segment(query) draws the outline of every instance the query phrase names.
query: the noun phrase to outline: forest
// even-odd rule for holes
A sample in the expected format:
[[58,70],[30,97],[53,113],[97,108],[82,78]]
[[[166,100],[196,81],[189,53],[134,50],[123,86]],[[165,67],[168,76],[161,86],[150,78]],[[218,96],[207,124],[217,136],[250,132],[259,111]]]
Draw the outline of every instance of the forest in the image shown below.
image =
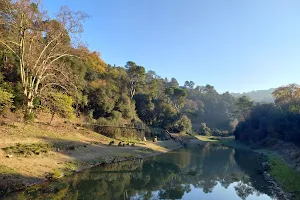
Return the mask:
[[[102,60],[99,52],[91,52],[80,40],[80,35],[83,31],[82,24],[88,16],[84,13],[71,11],[66,7],[62,7],[56,18],[51,18],[32,1],[17,1],[15,4],[7,0],[1,2],[1,13],[0,17],[1,29],[0,41],[1,55],[0,98],[2,116],[9,111],[24,115],[24,120],[28,122],[33,121],[36,113],[41,112],[51,112],[52,118],[48,120],[50,124],[55,115],[67,118],[72,118],[80,116],[86,116],[88,122],[105,125],[132,126],[147,126],[153,134],[161,134],[163,129],[173,132],[184,132],[188,133],[199,132],[206,134],[227,134],[232,132],[237,121],[232,115],[235,108],[235,99],[227,92],[220,95],[212,85],[198,86],[192,81],[187,81],[181,87],[175,78],[168,79],[161,77],[151,70],[147,71],[144,66],[129,60],[124,66],[111,65]],[[118,137],[121,133],[107,129],[103,130],[113,137]]]
[[296,84],[291,84],[289,85],[280,87],[274,90],[272,94],[275,100],[275,104],[271,103],[267,104],[255,104],[248,98],[239,99],[238,109],[244,113],[244,120],[240,121],[235,130],[234,134],[237,140],[245,141],[245,142],[257,144],[261,146],[271,146],[275,144],[280,140],[293,143],[300,146],[300,104],[300,86]]
[[[298,85],[294,84],[277,88],[273,93],[275,104],[271,103],[267,104],[255,103],[246,96],[235,98],[229,92],[218,93],[212,84],[197,85],[192,81],[187,81],[181,86],[175,78],[164,78],[133,61],[129,61],[122,66],[107,63],[101,59],[101,53],[91,51],[80,39],[80,35],[84,31],[82,25],[88,17],[85,13],[73,11],[64,6],[56,16],[51,18],[38,4],[28,0],[13,1],[3,0],[0,3],[0,110],[3,117],[11,112],[23,119],[27,124],[33,122],[36,115],[41,112],[47,112],[51,114],[50,125],[56,116],[72,119],[79,117],[85,117],[85,123],[103,125],[139,127],[147,127],[149,136],[155,136],[164,137],[165,130],[174,133],[181,133],[222,136],[235,135],[236,139],[243,141],[257,143],[269,138],[300,143],[300,118],[299,111],[300,89]],[[127,137],[128,133],[107,127],[99,127],[95,130],[114,138]]]

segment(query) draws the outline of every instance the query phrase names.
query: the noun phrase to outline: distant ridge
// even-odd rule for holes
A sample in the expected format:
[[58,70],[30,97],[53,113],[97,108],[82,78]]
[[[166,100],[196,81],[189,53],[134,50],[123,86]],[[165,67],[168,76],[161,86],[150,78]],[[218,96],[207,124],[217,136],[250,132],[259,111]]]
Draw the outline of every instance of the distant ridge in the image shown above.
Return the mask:
[[254,101],[256,102],[269,103],[273,103],[274,101],[274,97],[273,99],[272,92],[276,89],[274,88],[270,88],[272,89],[264,90],[259,90],[247,92],[241,93],[230,93],[235,97],[248,96],[250,98]]

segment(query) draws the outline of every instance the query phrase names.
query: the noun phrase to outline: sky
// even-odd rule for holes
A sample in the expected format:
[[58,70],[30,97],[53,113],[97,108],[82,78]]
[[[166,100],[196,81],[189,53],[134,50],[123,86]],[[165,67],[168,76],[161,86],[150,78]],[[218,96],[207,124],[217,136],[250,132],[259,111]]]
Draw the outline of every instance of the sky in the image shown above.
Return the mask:
[[300,71],[300,0],[294,0],[149,0],[43,0],[44,7],[51,15],[58,12],[60,7],[66,5],[73,10],[85,12],[89,17],[84,24],[85,31],[82,35],[82,41],[88,44],[90,50],[100,52],[103,60],[109,64],[123,66],[129,61],[133,61],[149,70],[153,70],[162,77],[170,78],[175,77],[182,86],[186,80],[192,80],[197,85],[213,85],[220,92],[244,92],[272,88],[291,83],[299,83]]

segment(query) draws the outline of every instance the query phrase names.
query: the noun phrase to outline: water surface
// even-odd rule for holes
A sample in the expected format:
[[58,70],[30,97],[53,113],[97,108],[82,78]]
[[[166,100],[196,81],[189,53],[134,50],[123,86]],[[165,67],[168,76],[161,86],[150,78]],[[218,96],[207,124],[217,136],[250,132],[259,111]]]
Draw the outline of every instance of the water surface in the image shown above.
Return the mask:
[[165,154],[147,158],[139,162],[127,162],[112,164],[102,167],[97,167],[54,182],[36,186],[24,191],[16,193],[6,197],[6,199],[82,199],[88,200],[101,199],[124,199],[184,199],[235,200],[241,199],[258,200],[263,200],[276,199],[268,184],[263,178],[256,154],[246,151],[237,150],[236,149],[208,144],[205,146],[179,149]]

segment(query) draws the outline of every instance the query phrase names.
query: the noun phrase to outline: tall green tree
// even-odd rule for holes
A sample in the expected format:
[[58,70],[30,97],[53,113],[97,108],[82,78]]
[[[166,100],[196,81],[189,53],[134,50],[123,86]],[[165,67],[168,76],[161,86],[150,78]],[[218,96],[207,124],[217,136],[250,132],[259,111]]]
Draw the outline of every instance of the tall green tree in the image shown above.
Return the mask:
[[254,107],[254,105],[253,101],[251,101],[249,97],[245,96],[241,96],[243,97],[238,98],[236,102],[237,109],[236,112],[237,114],[242,116],[243,118],[244,121],[250,113],[252,108]]

